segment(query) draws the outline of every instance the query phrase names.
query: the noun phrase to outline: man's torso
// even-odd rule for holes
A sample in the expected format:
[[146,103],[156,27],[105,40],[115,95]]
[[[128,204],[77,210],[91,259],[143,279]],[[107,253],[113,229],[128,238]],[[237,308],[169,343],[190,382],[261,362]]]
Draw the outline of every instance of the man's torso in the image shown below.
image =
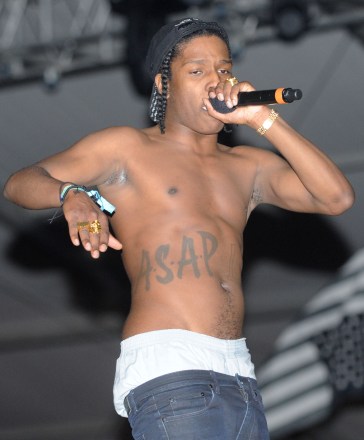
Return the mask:
[[225,339],[241,337],[244,307],[241,283],[242,257],[242,235],[252,204],[253,183],[256,170],[254,161],[246,154],[221,146],[209,153],[192,151],[181,145],[155,141],[146,135],[143,142],[130,147],[126,158],[121,158],[122,167],[110,177],[100,188],[104,196],[117,206],[117,212],[111,221],[115,234],[123,242],[123,261],[132,285],[132,307],[123,332],[124,338],[147,331],[170,328],[181,328]]

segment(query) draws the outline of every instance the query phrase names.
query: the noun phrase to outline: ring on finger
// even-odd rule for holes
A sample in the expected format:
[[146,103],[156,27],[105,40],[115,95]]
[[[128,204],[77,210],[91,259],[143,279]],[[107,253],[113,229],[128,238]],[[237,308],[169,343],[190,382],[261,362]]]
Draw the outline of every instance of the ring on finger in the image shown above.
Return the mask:
[[90,223],[87,221],[83,221],[85,222],[77,222],[77,227],[78,231],[80,231],[84,230],[89,231]]
[[239,83],[239,81],[235,76],[227,79],[225,80],[231,84],[231,86],[233,86]]
[[94,222],[89,223],[89,232],[92,234],[99,234],[102,228],[100,222],[97,220],[92,221]]

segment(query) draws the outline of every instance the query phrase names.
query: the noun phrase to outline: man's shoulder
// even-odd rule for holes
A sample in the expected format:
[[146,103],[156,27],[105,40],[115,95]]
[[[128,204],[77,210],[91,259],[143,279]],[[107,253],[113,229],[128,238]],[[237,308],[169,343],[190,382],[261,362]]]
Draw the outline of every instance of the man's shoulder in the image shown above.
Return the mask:
[[226,153],[236,158],[239,158],[247,160],[251,159],[252,160],[258,159],[261,155],[261,149],[256,147],[245,145],[240,145],[232,147],[226,149]]
[[247,145],[238,145],[231,148],[230,147],[230,151],[234,154],[242,155],[247,156],[258,156],[272,153],[263,148]]
[[265,148],[244,145],[240,145],[230,149],[230,153],[236,156],[246,160],[251,160],[255,162],[259,162],[262,166],[266,161],[268,164],[271,160],[275,160],[277,156],[274,152]]
[[102,150],[104,154],[114,154],[118,153],[129,152],[136,149],[137,146],[141,147],[149,142],[149,137],[144,130],[128,126],[112,126],[89,133],[79,142],[75,144],[81,148],[85,148],[89,151],[98,151]]
[[129,126],[112,126],[93,132],[88,136],[91,137],[98,138],[107,141],[123,141],[128,140],[132,141],[136,140],[140,140],[140,138],[144,137],[143,130]]

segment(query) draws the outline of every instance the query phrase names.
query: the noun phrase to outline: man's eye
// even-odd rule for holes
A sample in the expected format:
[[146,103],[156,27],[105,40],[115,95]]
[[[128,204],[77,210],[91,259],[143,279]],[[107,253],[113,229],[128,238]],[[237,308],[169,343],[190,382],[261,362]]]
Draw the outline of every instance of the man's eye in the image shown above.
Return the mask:
[[192,75],[196,75],[201,73],[201,70],[195,70],[191,72]]
[[220,72],[225,75],[229,74],[230,76],[231,72],[231,71],[227,69],[221,69]]

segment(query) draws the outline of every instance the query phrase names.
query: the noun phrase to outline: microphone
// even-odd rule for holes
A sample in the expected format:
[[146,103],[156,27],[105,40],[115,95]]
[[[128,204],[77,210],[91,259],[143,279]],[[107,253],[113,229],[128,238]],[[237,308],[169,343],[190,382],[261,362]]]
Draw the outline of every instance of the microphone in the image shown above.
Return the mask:
[[284,88],[276,88],[278,89],[244,92],[240,92],[238,95],[238,102],[237,106],[231,108],[227,107],[225,101],[221,101],[217,98],[209,98],[213,108],[217,111],[224,114],[232,112],[238,107],[242,106],[272,104],[286,104],[302,98],[302,92],[300,89]]

